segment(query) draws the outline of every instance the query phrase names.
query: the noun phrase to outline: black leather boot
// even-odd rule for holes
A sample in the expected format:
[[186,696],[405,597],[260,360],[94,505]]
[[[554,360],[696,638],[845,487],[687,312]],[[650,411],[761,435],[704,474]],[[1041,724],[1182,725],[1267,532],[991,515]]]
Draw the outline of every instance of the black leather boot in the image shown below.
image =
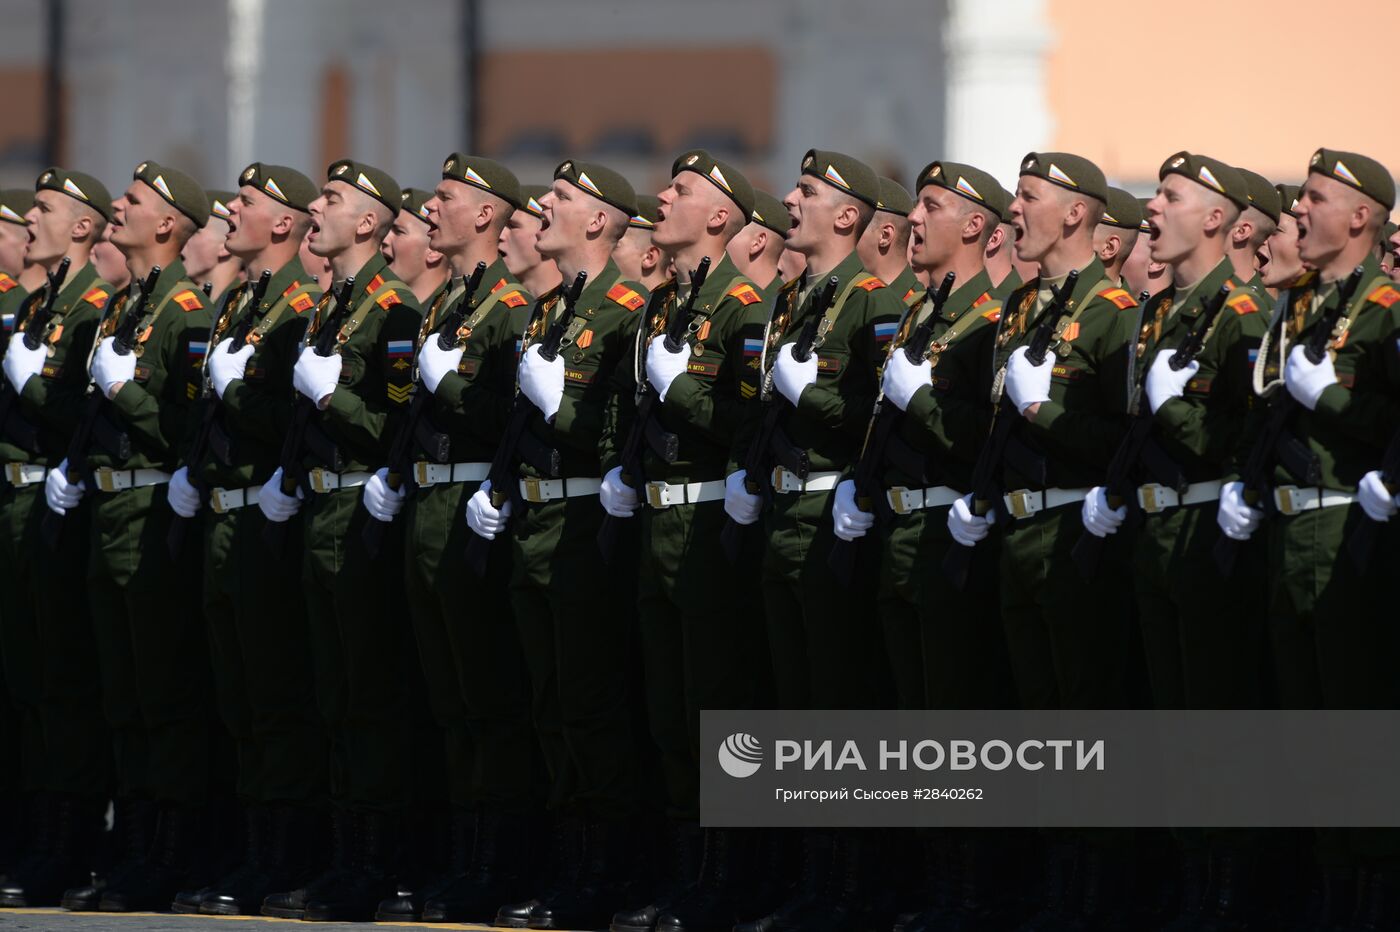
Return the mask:
[[261,915],[283,918],[303,918],[308,900],[321,887],[339,884],[341,876],[349,871],[351,866],[351,852],[354,814],[344,808],[337,808],[331,811],[330,824],[330,850],[327,865],[321,872],[301,885],[285,892],[267,894],[260,908]]
[[91,880],[92,859],[106,800],[61,794],[40,794],[36,797],[35,828],[31,836],[32,852],[11,869],[0,889],[0,907],[15,908],[58,905],[66,889]]
[[131,875],[143,869],[155,836],[158,810],[153,801],[137,799],[118,799],[115,804],[114,831],[118,833],[120,854],[116,862],[103,876],[90,879],[87,883],[64,891],[60,901],[61,908],[73,911],[97,911],[105,891],[111,884],[124,885]]
[[665,839],[661,853],[663,860],[653,882],[646,891],[645,904],[613,914],[610,926],[611,932],[650,932],[656,925],[658,917],[664,912],[695,884],[699,876],[703,835],[697,823],[671,823],[664,827]]
[[172,912],[190,914],[201,912],[202,904],[207,897],[233,885],[242,883],[247,876],[261,871],[262,849],[265,843],[268,815],[265,807],[250,803],[244,810],[243,855],[238,865],[231,871],[222,875],[212,883],[200,887],[179,892],[170,906]]
[[518,901],[529,895],[530,877],[528,873],[530,826],[527,818],[491,812],[477,814],[473,848],[466,872],[428,898],[422,912],[422,920],[428,922],[488,922],[494,917],[501,903]]
[[578,881],[583,861],[584,834],[582,821],[572,818],[561,818],[555,821],[550,833],[549,866],[546,872],[547,880],[537,882],[539,891],[536,895],[499,907],[492,925],[510,928],[526,928],[534,910],[542,904],[557,898]]
[[249,838],[258,837],[256,858],[210,887],[201,899],[199,911],[207,915],[257,915],[265,899],[275,891],[286,890],[304,882],[320,859],[311,854],[313,841],[325,836],[325,819],[311,809],[293,806],[262,806],[256,827],[249,825]]
[[752,862],[752,850],[745,850],[743,842],[749,839],[732,829],[711,828],[704,830],[703,855],[698,882],[657,918],[656,932],[698,932],[718,928],[732,928],[738,917],[741,885],[745,862]]
[[822,918],[830,907],[827,899],[833,866],[835,834],[829,830],[810,829],[803,832],[800,872],[793,893],[785,902],[772,912],[758,919],[735,924],[735,932],[776,932],[801,928]]
[[384,812],[357,812],[352,817],[350,870],[344,872],[334,881],[318,887],[307,896],[302,920],[307,921],[334,922],[356,922],[372,920],[378,903],[395,890],[390,868],[397,851],[398,817]]
[[[415,878],[401,878],[395,895],[378,903],[375,914],[376,921],[395,921],[404,922],[419,921],[428,902],[438,896],[443,889],[465,876],[470,861],[476,822],[474,813],[464,809],[453,808],[447,821],[446,855],[438,865],[420,864]],[[429,846],[438,851],[444,846],[437,844]]]
[[1080,847],[1076,840],[1062,839],[1048,842],[1042,852],[1041,887],[1038,910],[1018,928],[1018,932],[1076,932],[1080,928],[1079,907],[1082,896]]
[[160,807],[155,840],[149,856],[138,866],[120,878],[114,878],[108,885],[99,902],[99,910],[106,912],[156,911],[168,908],[181,887],[189,880],[190,866],[196,859],[196,850],[206,828],[206,810],[200,806],[165,804]]
[[630,842],[626,824],[591,820],[584,823],[583,836],[583,859],[575,882],[555,896],[542,901],[531,910],[527,926],[532,929],[589,929],[605,927],[618,906],[634,895],[630,879],[631,858],[626,855]]

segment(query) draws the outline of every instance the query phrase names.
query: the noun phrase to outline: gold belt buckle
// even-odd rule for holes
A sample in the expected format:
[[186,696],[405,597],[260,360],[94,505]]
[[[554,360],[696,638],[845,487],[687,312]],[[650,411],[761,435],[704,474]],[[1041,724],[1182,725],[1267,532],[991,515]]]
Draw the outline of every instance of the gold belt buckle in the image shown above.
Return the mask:
[[319,466],[311,470],[308,479],[309,483],[314,491],[320,494],[328,493],[332,488],[327,481],[328,472]]
[[1275,489],[1275,503],[1279,511],[1286,516],[1295,516],[1300,510],[1293,496],[1299,489],[1295,486],[1280,486]]
[[770,484],[773,490],[778,492],[782,492],[786,491],[784,484],[784,478],[786,474],[786,470],[781,466],[775,466],[770,477]]
[[521,479],[522,489],[522,497],[527,501],[531,503],[543,503],[544,501],[541,490],[541,480],[537,478],[527,477]]
[[115,480],[115,471],[110,467],[99,467],[93,470],[93,478],[99,490],[105,492],[111,493],[117,491]]
[[645,488],[647,501],[649,506],[656,509],[664,509],[669,507],[669,503],[665,499],[666,482],[653,481],[647,482]]
[[1139,502],[1144,513],[1153,514],[1165,509],[1159,494],[1162,487],[1157,484],[1153,483],[1139,487]]
[[1014,518],[1023,519],[1032,516],[1031,503],[1033,494],[1030,490],[1022,489],[1007,493],[1008,505]]
[[224,506],[224,498],[225,490],[221,488],[215,488],[211,490],[209,500],[211,511],[217,514],[223,514],[227,510]]
[[887,498],[893,512],[897,515],[904,515],[910,513],[913,509],[906,507],[905,495],[908,491],[907,487],[896,486],[889,489],[887,494]]
[[424,486],[429,485],[428,470],[429,465],[427,461],[419,461],[414,463],[414,469],[415,483],[419,486]]
[[17,488],[23,484],[23,464],[19,463],[7,463],[5,468],[8,481]]

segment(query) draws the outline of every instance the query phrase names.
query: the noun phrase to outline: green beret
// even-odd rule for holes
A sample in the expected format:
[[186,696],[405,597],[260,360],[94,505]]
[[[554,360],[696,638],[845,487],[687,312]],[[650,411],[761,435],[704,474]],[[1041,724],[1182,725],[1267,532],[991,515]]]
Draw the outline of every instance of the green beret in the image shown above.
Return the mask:
[[1141,231],[1144,221],[1144,212],[1139,200],[1123,189],[1109,186],[1108,191],[1108,199],[1102,223],[1127,230]]
[[1400,226],[1392,221],[1387,221],[1384,225],[1381,232],[1380,237],[1381,242],[1387,242],[1398,232],[1400,232]]
[[539,200],[552,189],[547,185],[536,185],[521,185],[521,209],[538,218],[543,218],[543,213]]
[[1245,181],[1250,205],[1270,218],[1274,223],[1278,221],[1281,209],[1281,203],[1279,193],[1275,185],[1258,173],[1242,168],[1236,168]]
[[1012,197],[994,177],[981,170],[966,164],[944,161],[934,161],[925,166],[918,176],[917,187],[921,189],[928,184],[947,189],[995,213],[1001,222],[1009,222],[1008,212]]
[[430,223],[429,214],[426,208],[426,202],[434,196],[433,192],[417,188],[406,188],[402,190],[401,201],[401,210],[409,213],[426,223]]
[[563,162],[555,169],[554,178],[564,180],[607,204],[623,211],[630,218],[638,214],[636,194],[631,184],[620,174],[599,164],[580,162],[571,159]]
[[1302,185],[1286,184],[1278,184],[1276,188],[1280,201],[1282,213],[1286,213],[1297,218],[1296,210]]
[[1181,151],[1169,157],[1159,169],[1159,180],[1163,180],[1170,174],[1181,175],[1225,197],[1242,210],[1250,206],[1248,186],[1240,172],[1227,164],[1207,156]]
[[210,214],[209,198],[203,188],[187,175],[177,169],[167,168],[153,161],[140,162],[133,174],[133,179],[142,181],[155,191],[168,203],[194,222],[198,228],[203,228]]
[[877,210],[893,213],[905,217],[913,210],[913,200],[908,190],[892,179],[879,175],[877,179],[879,194],[877,201]]
[[1366,156],[1355,153],[1324,149],[1317,149],[1310,162],[1309,172],[1335,178],[1372,198],[1384,206],[1388,211],[1394,209],[1396,192],[1394,180],[1389,171],[1377,161]]
[[1044,179],[1068,190],[1079,192],[1094,198],[1106,205],[1107,201],[1107,183],[1101,170],[1092,162],[1082,157],[1067,153],[1051,152],[1030,152],[1021,162],[1020,176],[1030,175]]
[[651,231],[654,227],[659,218],[659,199],[655,196],[638,194],[636,198],[637,204],[637,213],[629,219],[629,227]]
[[874,170],[860,161],[842,153],[812,149],[807,152],[801,164],[802,173],[820,178],[839,190],[851,195],[872,207],[878,207],[880,190],[878,177]]
[[34,203],[33,193],[25,189],[0,189],[0,220],[22,226],[28,226],[25,216]]
[[207,193],[210,203],[209,219],[220,219],[228,222],[232,219],[228,205],[238,196],[233,192],[208,189]]
[[695,149],[682,154],[672,164],[672,179],[682,171],[692,171],[703,176],[729,197],[740,209],[745,217],[750,217],[755,205],[754,190],[745,176],[736,168],[715,158],[703,149]]
[[112,199],[107,188],[95,178],[84,173],[68,171],[58,167],[52,167],[45,170],[36,181],[35,190],[53,190],[69,196],[92,208],[108,221],[113,218]]
[[1142,215],[1142,219],[1138,230],[1143,233],[1151,233],[1151,226],[1148,217],[1147,206],[1151,198],[1142,197],[1137,199]]
[[245,168],[239,178],[239,186],[252,186],[279,202],[306,213],[311,202],[319,196],[319,190],[309,177],[291,167],[255,162]]
[[489,192],[501,198],[513,207],[520,207],[522,201],[520,185],[514,173],[499,163],[487,158],[459,153],[452,153],[443,164],[442,177],[457,180]]
[[342,159],[330,165],[327,173],[328,181],[342,181],[366,193],[385,206],[395,215],[401,208],[402,197],[399,185],[390,175],[372,166],[349,159]]
[[759,224],[777,233],[785,238],[791,227],[791,217],[782,201],[766,191],[754,189],[755,204],[750,216],[751,221]]

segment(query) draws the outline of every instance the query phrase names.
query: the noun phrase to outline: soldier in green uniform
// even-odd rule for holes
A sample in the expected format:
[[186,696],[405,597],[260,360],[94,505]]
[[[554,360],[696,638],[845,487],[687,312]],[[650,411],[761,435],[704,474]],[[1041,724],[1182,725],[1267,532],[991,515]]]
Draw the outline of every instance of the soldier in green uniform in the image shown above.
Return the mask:
[[[25,189],[0,189],[0,305],[9,315],[12,305],[18,305],[31,290],[29,286],[37,287],[45,282],[42,269],[36,264],[25,260],[28,240],[28,223],[26,217],[34,202],[33,192]],[[12,330],[12,320],[4,322],[6,333]]]
[[[937,288],[950,271],[956,276],[950,297],[933,323],[931,351],[917,363],[898,349],[934,310],[921,299],[905,323],[883,368],[884,401],[904,411],[881,472],[885,498],[879,605],[888,656],[901,708],[996,708],[1011,705],[1010,672],[1000,629],[973,622],[994,613],[997,604],[996,547],[979,550],[969,585],[961,591],[948,586],[932,571],[951,543],[944,512],[969,487],[974,455],[986,434],[990,413],[982,388],[991,381],[992,343],[1002,308],[985,267],[985,248],[1011,198],[992,176],[969,165],[939,161],[928,164],[918,177],[918,198],[910,210],[912,266]],[[920,921],[1007,922],[1007,903],[999,901],[991,867],[996,853],[986,832],[926,832],[924,862],[931,888],[919,892],[931,908]],[[838,486],[833,518],[836,536],[849,540],[866,535],[877,518],[857,505],[854,484],[847,479]]]
[[857,255],[867,271],[884,281],[892,294],[900,298],[906,308],[914,307],[921,300],[925,288],[909,265],[910,227],[908,216],[914,205],[913,199],[907,190],[892,179],[878,177],[879,195],[875,216],[862,234],[857,244]]
[[[734,832],[708,829],[703,836],[707,873],[696,884],[699,847],[699,722],[701,708],[751,708],[754,672],[735,658],[735,645],[745,641],[752,621],[732,586],[717,589],[731,601],[715,604],[716,582],[732,572],[719,546],[729,442],[743,407],[758,389],[757,351],[765,318],[759,285],[740,273],[724,251],[729,240],[747,225],[755,205],[751,185],[736,168],[696,149],[674,160],[672,183],[659,194],[660,210],[652,241],[676,262],[677,281],[666,285],[636,335],[639,366],[660,401],[652,416],[659,433],[643,442],[636,461],[621,461],[628,438],[616,426],[632,422],[636,395],[621,391],[613,395],[603,437],[602,508],[616,519],[631,519],[640,509],[641,556],[638,601],[648,724],[660,756],[666,787],[666,811],[673,844],[667,846],[655,889],[645,891],[646,905],[614,915],[612,929],[643,932],[658,924],[672,930],[732,924],[738,871],[730,869]],[[663,330],[687,304],[694,309],[683,342],[675,352],[666,348]],[[692,275],[706,257],[713,263],[703,284],[692,297]],[[675,437],[675,456],[669,464],[663,454],[669,437]]]
[[640,282],[650,291],[668,281],[673,275],[671,256],[655,243],[653,232],[658,219],[658,199],[651,195],[637,195],[638,209],[629,221],[628,229],[613,254],[613,260],[626,278]]
[[346,159],[331,164],[319,196],[309,204],[311,252],[329,260],[337,283],[353,275],[355,284],[344,317],[332,321],[330,301],[322,299],[310,327],[337,326],[336,349],[328,357],[304,348],[292,369],[296,395],[314,402],[313,428],[320,435],[309,439],[302,453],[306,482],[292,496],[282,492],[282,467],[260,488],[258,506],[269,521],[281,524],[306,505],[301,585],[306,603],[316,695],[330,749],[329,772],[333,827],[331,867],[301,888],[268,896],[261,907],[265,915],[318,920],[363,920],[371,918],[379,901],[394,892],[392,876],[399,821],[408,802],[411,753],[408,739],[404,663],[409,662],[401,603],[399,540],[387,533],[379,556],[372,559],[362,541],[363,525],[372,518],[359,505],[361,489],[386,456],[386,447],[410,398],[412,345],[422,314],[410,288],[393,277],[379,248],[402,204],[401,189],[388,174],[364,163]]
[[[996,523],[1004,523],[1000,567],[1002,619],[1021,705],[1030,708],[1121,708],[1127,697],[1124,673],[1130,653],[1130,600],[1125,559],[1110,550],[1099,573],[1092,605],[1083,603],[1083,583],[1069,554],[1082,532],[1079,509],[1091,485],[1101,479],[1121,438],[1139,310],[1131,295],[1111,283],[1093,250],[1093,233],[1107,204],[1107,186],[1098,167],[1070,153],[1032,153],[1022,161],[1016,195],[1009,210],[1017,232],[1016,249],[1020,259],[1037,263],[1042,274],[1008,296],[998,329],[996,351],[997,386],[1011,404],[996,415],[1018,417],[1012,439],[1023,448],[1000,472],[1004,495],[984,515],[970,494],[954,502],[947,515],[951,534],[959,545],[976,546]],[[1104,843],[1089,844],[1087,837],[1060,837],[1045,850],[1045,901],[1037,922],[1094,921],[1115,925],[1127,922],[1127,859]],[[1080,275],[1043,364],[1031,365],[1026,348],[1053,294],[1073,269]]]
[[[1377,623],[1387,609],[1378,602],[1392,567],[1374,556],[1364,572],[1355,565],[1343,545],[1351,524],[1366,519],[1357,503],[1359,483],[1381,458],[1384,445],[1400,426],[1400,401],[1395,368],[1396,311],[1400,290],[1380,270],[1374,250],[1396,197],[1392,175],[1383,165],[1361,154],[1319,148],[1313,156],[1296,205],[1301,260],[1313,273],[1281,297],[1261,355],[1264,374],[1282,368],[1284,387],[1302,408],[1289,426],[1293,437],[1305,447],[1307,464],[1319,470],[1322,482],[1311,487],[1280,461],[1272,475],[1271,502],[1250,503],[1239,481],[1227,482],[1217,517],[1226,535],[1248,540],[1267,512],[1268,622],[1280,703],[1284,708],[1389,709],[1400,705],[1392,659],[1400,648],[1394,626]],[[1400,918],[1395,864],[1399,862],[1394,832],[1374,830],[1318,833],[1318,858],[1325,872],[1321,913],[1307,912],[1312,928],[1367,919],[1370,928],[1391,928]],[[1328,351],[1320,363],[1311,363],[1301,345],[1325,314],[1341,300],[1339,285],[1359,265],[1363,280],[1327,338]]]
[[1152,230],[1145,214],[1148,198],[1137,198],[1143,219],[1140,224],[1139,233],[1132,250],[1122,268],[1122,287],[1136,296],[1146,290],[1153,297],[1171,284],[1170,266],[1151,257],[1151,242]]
[[535,342],[563,310],[560,291],[542,297],[519,366],[519,391],[535,408],[526,427],[532,447],[557,450],[560,476],[550,477],[530,461],[522,462],[518,489],[497,509],[487,482],[469,500],[466,517],[473,531],[489,540],[502,533],[513,517],[511,602],[529,670],[534,719],[549,775],[551,809],[562,816],[556,845],[565,852],[553,882],[530,899],[502,906],[494,921],[501,926],[559,928],[602,926],[626,899],[628,820],[636,811],[637,766],[629,675],[635,578],[630,550],[618,553],[609,568],[599,566],[596,537],[602,516],[597,497],[603,472],[601,438],[609,395],[624,388],[638,313],[647,304],[645,287],[624,278],[609,255],[638,211],[633,188],[622,176],[600,165],[569,160],[558,165],[551,190],[539,200],[543,213],[538,250],[557,263],[567,288],[581,271],[589,276],[556,360],[546,362]]
[[[1248,189],[1248,205],[1228,233],[1226,255],[1232,264],[1235,277],[1262,292],[1262,284],[1258,270],[1258,253],[1277,227],[1281,210],[1280,198],[1276,186],[1259,174],[1242,168],[1237,168]],[[1266,321],[1273,302],[1269,300],[1261,309]]]
[[1003,212],[1000,223],[988,238],[985,253],[986,269],[993,283],[993,296],[1001,300],[1021,286],[1024,281],[1016,264],[1014,249],[1015,233],[1008,214]]
[[779,264],[791,218],[779,199],[765,191],[754,189],[754,206],[749,223],[726,245],[726,251],[738,271],[758,284],[765,306],[771,303],[784,282],[779,272]]
[[236,196],[233,192],[212,190],[207,191],[210,202],[209,220],[186,244],[180,255],[190,279],[202,286],[210,286],[210,307],[217,307],[228,290],[246,278],[243,262],[225,247],[231,229],[230,206]]
[[[1208,156],[1180,151],[1162,163],[1158,193],[1147,205],[1153,259],[1171,267],[1174,284],[1147,301],[1138,336],[1134,385],[1139,385],[1154,423],[1149,442],[1161,453],[1136,466],[1136,502],[1111,501],[1104,487],[1094,486],[1084,500],[1081,515],[1086,532],[1102,538],[1118,534],[1130,508],[1142,518],[1130,542],[1134,588],[1154,706],[1164,709],[1260,708],[1264,703],[1265,640],[1262,615],[1256,610],[1263,599],[1262,565],[1225,582],[1216,570],[1212,551],[1218,534],[1213,518],[1225,471],[1250,409],[1252,363],[1267,323],[1263,309],[1269,299],[1237,277],[1225,252],[1241,215],[1250,208],[1249,186],[1240,172]],[[1238,923],[1254,909],[1256,892],[1251,838],[1239,833],[1182,831],[1175,834],[1183,856],[1180,922]],[[1169,359],[1195,328],[1203,325],[1203,311],[1226,285],[1232,290],[1211,326],[1200,354],[1189,366],[1173,370]]]
[[[30,691],[16,694],[21,731],[18,757],[35,829],[35,845],[0,885],[0,906],[56,906],[63,891],[88,877],[110,790],[110,742],[102,720],[96,648],[85,592],[72,581],[84,578],[88,543],[80,527],[62,539],[57,553],[47,553],[38,543],[40,523],[45,512],[41,484],[48,467],[62,459],[66,435],[79,415],[87,379],[85,361],[101,313],[114,289],[99,279],[88,258],[111,215],[111,197],[103,186],[89,175],[52,168],[40,175],[26,216],[30,240],[25,260],[50,273],[66,258],[72,263],[36,349],[29,349],[22,338],[11,339],[4,362],[10,407],[0,440],[0,458],[5,464],[0,496],[0,523],[6,530],[0,562],[0,585],[10,596],[0,617],[7,681],[26,685]],[[47,282],[16,308],[16,334],[48,298]],[[71,519],[77,526],[89,509],[79,508]]]
[[[148,161],[137,166],[131,185],[113,206],[112,241],[126,257],[133,279],[140,283],[156,265],[162,269],[135,329],[137,349],[122,356],[106,334],[119,325],[118,314],[108,310],[91,361],[91,390],[105,399],[85,461],[62,460],[46,477],[48,507],[60,516],[90,498],[88,593],[97,641],[105,710],[116,754],[119,820],[128,821],[129,850],[105,887],[78,887],[63,894],[65,908],[119,911],[165,908],[190,875],[204,835],[211,744],[206,642],[202,627],[188,620],[200,567],[195,559],[170,560],[163,546],[172,513],[163,498],[189,425],[191,404],[197,395],[210,315],[198,287],[187,278],[178,253],[209,215],[208,196],[184,173]],[[154,841],[136,824],[149,818],[142,803],[154,803],[158,818]],[[82,520],[62,527],[62,536],[82,533]],[[135,310],[129,301],[120,314]]]
[[[806,478],[779,464],[760,477],[739,469],[727,478],[726,512],[740,525],[752,524],[764,517],[763,594],[778,705],[788,709],[878,708],[888,704],[888,675],[880,639],[861,620],[874,581],[866,552],[859,560],[850,590],[835,580],[826,563],[835,539],[831,522],[832,492],[843,472],[855,462],[878,389],[878,370],[904,310],[900,297],[862,266],[855,247],[875,216],[881,195],[878,177],[866,164],[840,153],[811,149],[802,160],[799,181],[784,201],[794,222],[786,244],[807,259],[807,274],[782,286],[770,323],[768,357],[773,358],[772,385],[791,408],[782,427],[790,443],[810,459]],[[868,893],[874,850],[865,832],[804,832],[803,874],[797,894],[755,925],[801,923],[826,915],[848,916]],[[795,357],[792,346],[809,319],[815,319],[817,296],[834,276],[837,297],[819,320],[817,350],[804,362]],[[734,458],[742,464],[762,406],[753,404],[733,444]],[[767,486],[772,506],[764,516],[762,496],[748,492],[747,479]],[[828,885],[826,878],[834,871],[840,879]]]
[[1133,250],[1141,228],[1143,219],[1142,207],[1136,198],[1122,189],[1110,187],[1104,217],[1095,228],[1094,239],[1095,254],[1104,265],[1107,277],[1116,285],[1124,286],[1122,270]]
[[498,240],[498,252],[507,269],[532,295],[545,295],[559,286],[561,279],[557,264],[541,255],[535,246],[544,215],[539,200],[550,189],[543,185],[521,185],[520,192],[521,205],[510,217]]
[[[525,328],[533,300],[498,257],[498,240],[521,199],[518,181],[508,169],[488,159],[455,152],[445,160],[437,190],[426,203],[430,245],[458,276],[470,276],[480,262],[488,267],[471,295],[460,281],[429,309],[421,328],[417,361],[421,387],[432,395],[412,442],[413,473],[398,491],[388,486],[389,469],[380,469],[364,488],[365,507],[376,520],[392,521],[403,506],[408,600],[432,712],[444,738],[453,845],[444,881],[378,908],[380,920],[424,917],[436,921],[488,921],[500,905],[529,894],[525,879],[533,745],[528,681],[509,602],[510,550],[494,547],[487,576],[473,590],[472,611],[464,618],[460,611],[461,579],[470,532],[461,519],[465,504],[487,476],[494,447],[504,429],[514,394],[518,339]],[[467,314],[443,350],[434,334],[445,318],[461,309]]]
[[451,270],[445,258],[429,244],[431,221],[426,205],[433,195],[431,191],[415,188],[407,188],[402,191],[402,205],[381,248],[392,274],[409,285],[422,308],[430,308],[447,288]]
[[266,520],[257,507],[259,489],[276,467],[283,436],[290,426],[289,394],[298,341],[322,292],[297,259],[299,244],[311,222],[307,208],[318,192],[308,177],[287,167],[254,162],[240,173],[238,193],[228,199],[228,251],[258,279],[265,269],[273,274],[257,307],[251,285],[237,284],[220,305],[209,344],[196,420],[212,419],[207,450],[188,451],[167,488],[171,510],[189,520],[208,507],[202,525],[193,525],[185,546],[203,552],[205,570],[202,601],[208,627],[215,688],[222,720],[234,740],[237,758],[236,792],[245,812],[245,852],[237,869],[207,886],[179,894],[172,907],[175,911],[220,914],[256,913],[267,893],[298,883],[309,866],[297,838],[310,833],[310,809],[323,804],[326,791],[325,744],[307,671],[312,664],[300,587],[299,559],[270,559],[262,539]]
[[1305,272],[1299,252],[1298,226],[1295,212],[1300,188],[1296,185],[1281,184],[1276,186],[1281,206],[1277,227],[1261,248],[1259,269],[1260,281],[1266,292],[1276,298],[1282,290],[1290,288],[1299,282]]

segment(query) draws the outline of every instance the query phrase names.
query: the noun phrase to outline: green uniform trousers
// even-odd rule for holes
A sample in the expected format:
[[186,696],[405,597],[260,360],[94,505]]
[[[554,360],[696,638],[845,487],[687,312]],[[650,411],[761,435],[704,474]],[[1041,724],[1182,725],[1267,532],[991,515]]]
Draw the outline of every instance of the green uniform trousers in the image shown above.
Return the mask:
[[[171,517],[164,484],[111,493],[87,491],[92,520],[88,561],[89,602],[98,651],[104,710],[113,736],[119,795],[150,798],[169,803],[201,803],[209,796],[211,754],[218,737],[210,680],[208,644],[197,594],[200,553],[192,547],[179,562],[170,560],[165,542]],[[79,530],[65,519],[64,536]]]
[[1133,626],[1127,560],[1121,548],[1106,548],[1095,582],[1085,584],[1070,555],[1083,529],[1080,507],[1074,503],[1011,522],[1004,535],[1000,561],[1001,611],[1012,668],[1021,707],[1029,709],[1110,709],[1130,707],[1126,672],[1134,663],[1138,641]]
[[[1213,549],[1221,534],[1216,520],[1217,502],[1178,507],[1145,517],[1144,524],[1132,532],[1132,577],[1154,707],[1161,709],[1248,709],[1264,707],[1268,660],[1262,549],[1252,543],[1243,548],[1231,579],[1223,579],[1214,564]],[[1120,544],[1112,537],[1104,551]]]
[[531,505],[513,519],[511,601],[530,677],[533,717],[548,772],[550,808],[611,822],[631,816],[637,809],[638,738],[633,713],[636,660],[636,536],[621,533],[611,566],[603,566],[595,540],[603,512],[596,494]]
[[860,542],[850,589],[837,582],[827,563],[835,537],[831,527],[831,492],[776,494],[765,524],[767,545],[764,557],[763,594],[777,704],[783,709],[886,709],[896,701],[887,663],[881,627],[869,611],[878,577],[876,543],[867,539]]
[[308,496],[304,509],[304,556],[302,587],[305,594],[317,701],[329,745],[329,787],[333,801],[360,811],[399,811],[411,802],[413,747],[408,699],[413,664],[411,626],[403,605],[401,533],[391,524],[375,559],[370,558],[362,542],[363,525],[372,519],[360,503],[361,488],[349,488]]
[[939,566],[953,541],[946,527],[947,507],[896,515],[885,526],[878,525],[868,535],[885,536],[880,572],[879,607],[890,668],[893,674],[900,709],[972,709],[1012,707],[1015,695],[998,608],[997,565],[1000,541],[990,537],[975,549],[966,588],[960,592],[947,581]]
[[491,546],[486,577],[478,581],[467,567],[464,550],[473,534],[465,522],[465,505],[480,483],[470,482],[422,487],[413,492],[403,508],[407,591],[430,710],[444,739],[449,800],[456,806],[483,806],[495,811],[522,812],[529,808],[533,783],[532,763],[539,753],[531,726],[531,698],[525,663],[509,599],[511,547]]
[[326,797],[327,763],[324,732],[317,716],[311,676],[312,661],[301,589],[300,520],[292,519],[286,551],[280,558],[269,553],[262,535],[267,521],[255,504],[222,514],[206,513],[203,540],[205,566],[203,598],[219,712],[236,746],[238,795],[245,800],[266,803],[315,801]]
[[42,485],[17,489],[6,481],[0,487],[0,590],[4,599],[0,611],[0,657],[9,704],[9,743],[5,746],[16,752],[19,767],[7,768],[13,785],[27,793],[44,789],[44,741],[41,714],[43,684],[40,633],[35,602],[38,591],[36,576],[42,557],[35,517],[36,489],[38,506],[44,508]]
[[641,553],[638,575],[638,607],[649,729],[660,756],[666,788],[666,808],[671,819],[694,822],[699,820],[700,711],[754,708],[756,673],[751,646],[764,636],[758,617],[743,600],[749,594],[731,582],[734,571],[724,557],[719,537],[727,519],[721,501],[654,509],[646,506],[639,512]]

